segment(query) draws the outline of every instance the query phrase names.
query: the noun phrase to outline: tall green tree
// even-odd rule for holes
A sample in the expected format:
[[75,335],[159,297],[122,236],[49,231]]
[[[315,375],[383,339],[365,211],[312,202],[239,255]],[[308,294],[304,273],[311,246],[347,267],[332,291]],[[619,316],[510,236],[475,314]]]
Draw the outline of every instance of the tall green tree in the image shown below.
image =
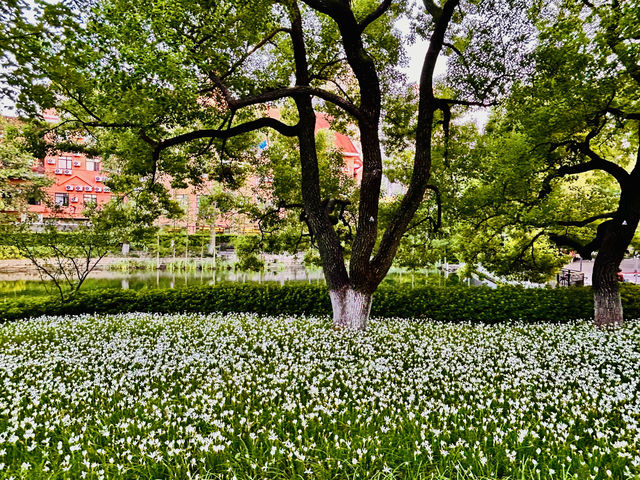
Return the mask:
[[554,188],[546,191],[550,170],[555,171],[556,166],[550,165],[545,149],[540,149],[539,140],[527,134],[518,118],[496,113],[482,132],[478,132],[472,140],[474,148],[456,158],[451,173],[458,178],[459,197],[448,203],[449,214],[452,218],[453,249],[461,260],[469,264],[481,264],[490,271],[512,280],[542,282],[549,280],[569,258],[552,239],[560,235],[571,235],[578,239],[586,240],[596,234],[595,224],[576,221],[592,217],[594,211],[611,211],[617,202],[615,185],[605,176],[596,172],[588,175],[563,177],[554,181]]
[[[512,21],[527,3],[513,1],[427,0],[419,7],[400,0],[243,0],[98,0],[75,21],[78,13],[62,2],[55,5],[40,3],[41,12],[33,26],[20,25],[20,33],[41,32],[37,39],[17,43],[11,52],[16,62],[8,79],[19,92],[18,107],[36,114],[44,108],[57,108],[64,126],[83,129],[99,140],[117,137],[112,152],[125,162],[121,171],[131,179],[142,177],[148,190],[159,191],[156,182],[160,171],[178,178],[197,178],[209,165],[217,165],[217,172],[231,180],[233,160],[245,158],[258,143],[257,130],[268,129],[296,140],[300,165],[299,189],[306,221],[317,243],[333,307],[335,325],[342,328],[365,329],[374,292],[389,269],[401,240],[430,187],[433,137],[447,127],[450,109],[483,102],[489,96],[499,95],[510,65],[499,58],[519,48],[516,40],[523,36],[518,23]],[[332,217],[335,205],[321,191],[315,126],[317,109],[327,110],[338,121],[355,123],[362,148],[363,166],[355,229],[349,248],[351,255],[347,266],[344,248]],[[406,194],[394,205],[383,232],[378,218],[384,155],[380,127],[394,118],[387,97],[415,95],[417,106],[415,129],[407,138],[413,152]],[[398,69],[405,59],[404,46],[407,41],[393,25],[400,16],[410,16],[414,26],[412,33],[428,41],[419,83],[410,93]],[[462,98],[439,96],[434,86],[435,65],[444,48],[472,56],[458,69],[462,84],[469,85]],[[278,120],[268,113],[273,104],[291,107],[296,113],[291,120]]]
[[509,108],[527,134],[535,140],[534,154],[544,158],[547,171],[539,195],[542,199],[561,186],[565,177],[580,175],[615,193],[616,203],[605,202],[585,216],[564,219],[561,224],[567,227],[579,227],[593,224],[595,232],[591,237],[579,236],[569,231],[549,236],[556,243],[572,248],[586,258],[597,252],[593,274],[595,321],[598,325],[616,325],[623,322],[623,314],[618,289],[617,273],[620,263],[636,232],[640,218],[640,153],[639,146],[640,124],[640,51],[637,47],[637,40],[640,36],[640,6],[634,1],[615,0],[598,2],[567,0],[560,3],[560,8],[539,26],[539,44],[534,57],[536,72],[533,81],[517,91]]
[[490,121],[471,153],[457,157],[456,169],[464,180],[457,212],[462,220],[458,224],[458,231],[465,232],[473,239],[460,244],[464,260],[478,261],[501,273],[517,274],[530,279],[541,279],[556,268],[562,257],[554,253],[554,245],[577,251],[585,259],[597,252],[593,275],[595,322],[599,325],[617,325],[624,320],[619,296],[617,274],[620,263],[636,232],[640,215],[639,112],[640,52],[637,48],[637,39],[640,35],[640,7],[633,1],[600,1],[563,0],[551,3],[549,9],[539,11],[535,49],[529,57],[531,67],[524,77],[512,87],[509,99]]

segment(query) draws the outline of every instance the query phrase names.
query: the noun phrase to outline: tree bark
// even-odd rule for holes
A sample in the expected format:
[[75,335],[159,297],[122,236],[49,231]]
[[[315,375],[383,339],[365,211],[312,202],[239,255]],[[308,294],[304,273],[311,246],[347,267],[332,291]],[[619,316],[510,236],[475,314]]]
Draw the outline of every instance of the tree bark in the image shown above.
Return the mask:
[[636,211],[627,207],[637,202],[636,198],[629,199],[624,190],[620,202],[622,208],[614,219],[605,222],[599,227],[603,229],[602,242],[595,260],[593,269],[594,319],[595,324],[600,327],[613,327],[621,325],[624,321],[623,312],[619,291],[618,271],[626,250],[632,239],[638,224],[638,217]]
[[594,322],[599,327],[614,327],[623,324],[623,311],[619,291],[617,274],[619,263],[611,260],[600,260],[605,254],[599,254],[594,262],[593,279],[594,310]]
[[366,329],[372,302],[372,294],[358,291],[351,287],[344,287],[340,289],[330,289],[329,293],[332,305],[333,315],[333,324],[335,328],[362,331]]

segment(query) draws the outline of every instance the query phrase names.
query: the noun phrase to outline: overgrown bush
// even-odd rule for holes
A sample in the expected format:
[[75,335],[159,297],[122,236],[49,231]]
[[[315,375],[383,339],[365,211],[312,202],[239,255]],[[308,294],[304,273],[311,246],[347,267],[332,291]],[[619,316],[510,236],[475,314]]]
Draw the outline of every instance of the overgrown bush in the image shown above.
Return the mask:
[[[87,313],[154,312],[254,312],[262,314],[331,314],[331,309],[326,287],[309,285],[297,286],[266,285],[222,285],[169,290],[99,290],[79,293],[65,304],[56,299],[16,300],[0,303],[0,319],[9,320],[45,315],[59,315]],[[564,322],[576,319],[593,317],[593,305],[591,289],[586,287],[547,289],[527,289],[516,287],[505,287],[494,289],[479,287],[424,287],[412,289],[379,288],[374,297],[372,315],[381,317],[428,318],[448,322],[473,322],[496,323],[517,320],[528,322]],[[626,318],[640,318],[640,286],[623,285],[621,289]]]
[[20,259],[24,258],[16,247],[11,245],[0,245],[0,260],[13,259]]
[[238,260],[236,268],[242,271],[253,271],[258,272],[264,270],[264,261],[259,256],[259,251],[260,237],[254,236],[237,236],[234,240],[233,244]]

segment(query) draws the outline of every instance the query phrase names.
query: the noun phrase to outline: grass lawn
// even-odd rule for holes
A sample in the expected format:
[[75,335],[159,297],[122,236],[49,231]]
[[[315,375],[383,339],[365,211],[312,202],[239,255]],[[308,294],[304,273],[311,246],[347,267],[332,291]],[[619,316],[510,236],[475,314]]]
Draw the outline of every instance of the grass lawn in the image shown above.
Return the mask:
[[0,478],[176,478],[384,479],[491,478],[532,479],[640,478],[640,320],[614,332],[597,331],[589,323],[527,326],[522,325],[474,326],[396,320],[374,321],[364,336],[333,331],[327,318],[261,317],[253,315],[128,315],[45,318],[0,326]]

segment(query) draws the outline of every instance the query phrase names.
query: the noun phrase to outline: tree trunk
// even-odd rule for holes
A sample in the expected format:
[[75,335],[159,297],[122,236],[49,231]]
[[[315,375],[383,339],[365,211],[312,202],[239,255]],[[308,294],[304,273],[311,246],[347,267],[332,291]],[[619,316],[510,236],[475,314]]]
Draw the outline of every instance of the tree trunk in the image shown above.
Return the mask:
[[622,325],[624,319],[622,306],[617,283],[607,283],[607,285],[601,285],[599,289],[594,289],[594,296],[595,314],[594,318],[595,324],[599,327],[613,327]]
[[593,276],[594,314],[594,321],[597,326],[602,327],[612,327],[621,325],[623,322],[623,313],[618,284],[618,278],[617,274],[621,259],[614,258],[607,250],[601,249],[594,263]]
[[365,293],[355,290],[351,287],[345,287],[341,289],[330,289],[329,293],[332,305],[333,315],[333,325],[337,328],[358,331],[363,331],[366,329],[372,301],[372,293]]
[[618,270],[637,225],[637,221],[631,222],[633,225],[621,225],[622,221],[617,218],[600,225],[602,241],[595,260],[593,269],[594,319],[595,324],[600,327],[613,327],[621,325],[624,319],[619,290]]

